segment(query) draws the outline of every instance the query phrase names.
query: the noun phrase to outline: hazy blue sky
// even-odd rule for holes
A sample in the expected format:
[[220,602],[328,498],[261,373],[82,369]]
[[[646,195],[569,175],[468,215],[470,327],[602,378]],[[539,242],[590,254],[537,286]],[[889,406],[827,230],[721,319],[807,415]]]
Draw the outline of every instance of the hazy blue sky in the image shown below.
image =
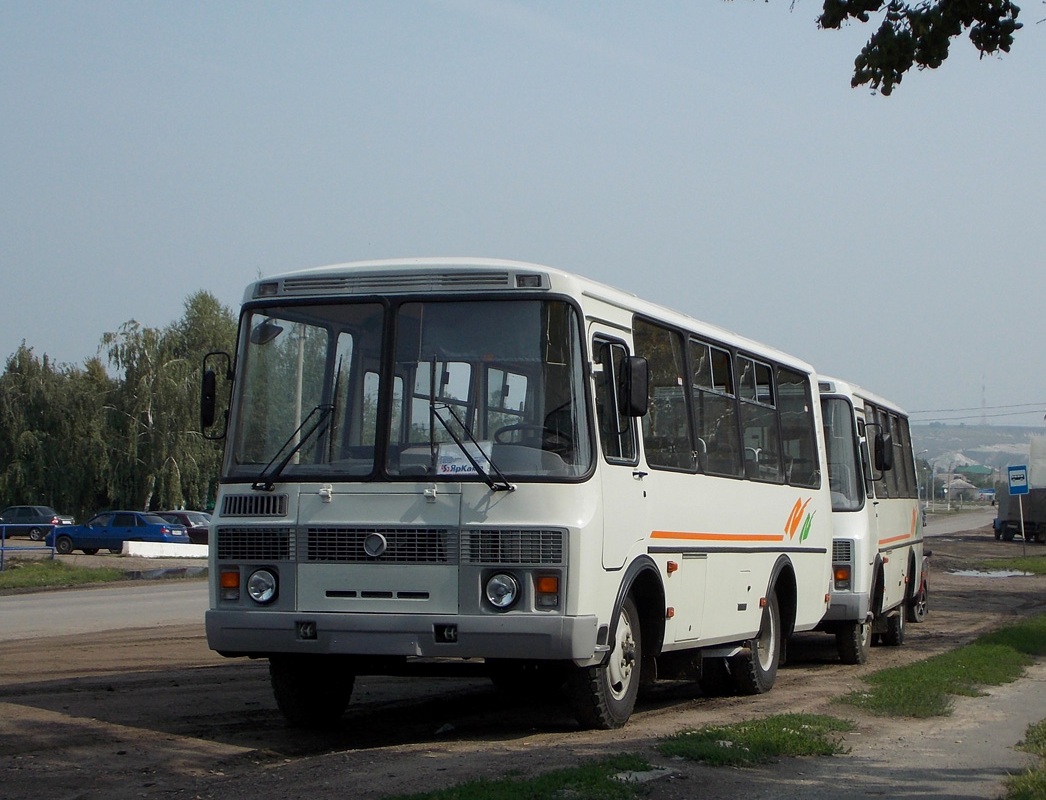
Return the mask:
[[909,74],[889,99],[849,87],[853,59],[873,29],[859,24],[837,32],[817,30],[818,0],[659,2],[416,2],[260,3],[61,2],[0,0],[0,261],[5,297],[0,316],[0,354],[5,360],[24,340],[37,354],[74,365],[95,354],[101,335],[130,319],[161,327],[182,316],[185,297],[202,288],[235,307],[247,282],[276,272],[364,258],[441,255],[515,258],[554,265],[609,283],[784,349],[918,412],[912,418],[1042,424],[1046,401],[1043,210],[1046,206],[1046,32],[1030,3],[1013,54],[981,61],[967,40],[958,41],[942,70]]

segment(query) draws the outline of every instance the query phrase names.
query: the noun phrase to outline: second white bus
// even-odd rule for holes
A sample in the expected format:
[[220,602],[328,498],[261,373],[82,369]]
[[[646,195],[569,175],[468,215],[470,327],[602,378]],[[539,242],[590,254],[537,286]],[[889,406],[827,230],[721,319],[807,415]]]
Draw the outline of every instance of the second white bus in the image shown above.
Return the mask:
[[923,621],[928,607],[928,583],[925,575],[922,520],[908,417],[900,407],[853,384],[822,376],[819,380],[833,512],[833,585],[831,606],[820,628],[835,635],[840,659],[849,664],[865,663],[872,642],[895,646],[903,644],[906,621]]

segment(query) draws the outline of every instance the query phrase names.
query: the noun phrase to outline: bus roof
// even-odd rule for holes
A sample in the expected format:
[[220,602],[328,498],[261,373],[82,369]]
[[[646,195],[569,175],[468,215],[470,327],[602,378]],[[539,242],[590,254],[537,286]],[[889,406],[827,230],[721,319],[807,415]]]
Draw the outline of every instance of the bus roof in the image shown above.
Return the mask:
[[385,295],[397,293],[445,293],[515,291],[553,291],[581,299],[586,297],[683,328],[700,336],[704,336],[812,373],[814,368],[803,360],[719,326],[640,298],[634,294],[555,267],[515,260],[467,257],[412,257],[408,258],[356,261],[309,268],[278,274],[255,281],[245,289],[244,304],[266,298],[302,299],[310,297]]
[[899,405],[853,383],[825,375],[817,375],[821,394],[835,394],[858,397],[882,408],[890,410],[902,416],[907,417],[907,412]]

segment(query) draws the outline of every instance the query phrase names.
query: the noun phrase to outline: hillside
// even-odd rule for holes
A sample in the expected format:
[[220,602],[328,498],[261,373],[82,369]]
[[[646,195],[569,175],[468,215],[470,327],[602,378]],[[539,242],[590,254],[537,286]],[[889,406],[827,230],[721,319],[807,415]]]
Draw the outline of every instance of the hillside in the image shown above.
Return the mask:
[[939,468],[947,469],[952,465],[978,464],[1001,469],[1014,464],[1027,463],[1029,455],[1029,443],[1032,436],[1046,435],[1046,427],[1036,426],[948,425],[936,423],[928,425],[911,425],[913,445],[917,459],[936,463]]

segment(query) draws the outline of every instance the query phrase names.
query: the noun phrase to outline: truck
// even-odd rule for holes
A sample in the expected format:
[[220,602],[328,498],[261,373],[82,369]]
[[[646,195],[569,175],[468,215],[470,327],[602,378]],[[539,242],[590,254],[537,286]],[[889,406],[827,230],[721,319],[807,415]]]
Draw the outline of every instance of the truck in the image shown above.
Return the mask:
[[1019,497],[1011,495],[1007,492],[996,492],[997,514],[993,527],[996,540],[1010,541],[1022,533],[1021,520],[1021,511],[1023,511],[1023,532],[1026,541],[1046,542],[1046,488],[1031,488],[1027,494]]

